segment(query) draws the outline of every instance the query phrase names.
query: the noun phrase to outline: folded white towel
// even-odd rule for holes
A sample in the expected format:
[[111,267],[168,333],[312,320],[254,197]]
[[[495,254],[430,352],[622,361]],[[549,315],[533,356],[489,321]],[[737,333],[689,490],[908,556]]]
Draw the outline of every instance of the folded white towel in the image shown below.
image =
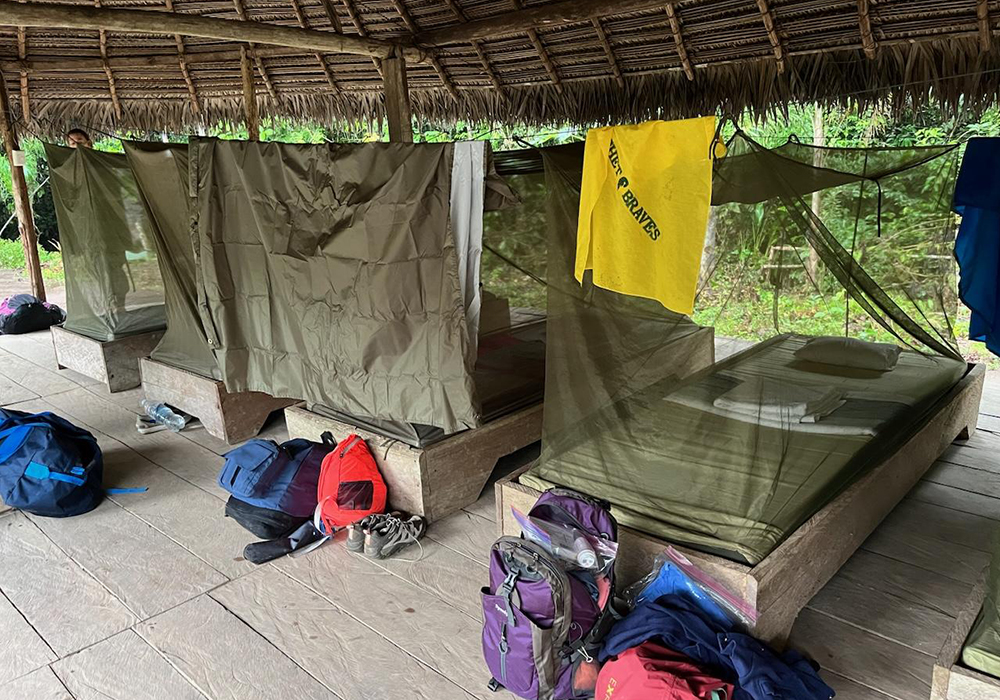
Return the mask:
[[716,408],[740,413],[744,415],[798,422],[813,422],[839,408],[844,402],[839,391],[833,388],[812,388],[764,377],[756,377],[742,383],[715,399],[714,404]]

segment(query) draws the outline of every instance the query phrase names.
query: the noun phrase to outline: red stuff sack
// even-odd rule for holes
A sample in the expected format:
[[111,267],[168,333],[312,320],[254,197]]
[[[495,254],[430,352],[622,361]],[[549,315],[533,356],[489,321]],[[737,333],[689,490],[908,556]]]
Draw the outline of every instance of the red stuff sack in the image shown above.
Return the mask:
[[[324,534],[331,535],[337,530],[358,521],[371,514],[385,512],[387,489],[373,456],[364,439],[355,434],[351,434],[326,455],[322,462],[317,494],[318,498],[319,519]],[[328,432],[323,434],[323,442],[333,444],[333,436]]]

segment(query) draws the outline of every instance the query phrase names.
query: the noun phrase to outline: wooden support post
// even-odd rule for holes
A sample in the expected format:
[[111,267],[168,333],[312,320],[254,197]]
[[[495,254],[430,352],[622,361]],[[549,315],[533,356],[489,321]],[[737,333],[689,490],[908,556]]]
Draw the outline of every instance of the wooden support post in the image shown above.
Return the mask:
[[775,25],[772,11],[767,0],[757,0],[758,7],[774,53],[777,67],[777,72],[780,74],[784,73],[785,67],[785,63],[784,48],[779,36]]
[[389,131],[390,142],[413,142],[411,111],[408,92],[405,60],[400,56],[393,56],[382,60],[385,108]]
[[29,192],[23,167],[15,164],[14,153],[20,151],[19,139],[10,115],[10,104],[4,75],[0,72],[0,136],[10,164],[15,210],[19,225],[20,235],[25,255],[26,266],[30,281],[32,294],[43,302],[46,298],[41,271]]
[[982,51],[987,52],[991,50],[993,45],[992,34],[992,24],[987,0],[977,0],[977,19],[980,39],[980,43]]
[[241,46],[240,51],[244,104],[249,141],[259,141],[260,135],[260,130],[255,88],[253,67],[246,47]]

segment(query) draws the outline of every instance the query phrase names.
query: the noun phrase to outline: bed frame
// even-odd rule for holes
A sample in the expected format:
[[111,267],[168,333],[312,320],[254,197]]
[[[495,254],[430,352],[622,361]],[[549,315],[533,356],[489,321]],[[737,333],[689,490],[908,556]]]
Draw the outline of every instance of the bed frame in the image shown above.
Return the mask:
[[984,571],[958,615],[951,631],[936,660],[933,670],[931,686],[931,700],[1000,700],[1000,680],[962,665],[961,658],[963,647],[982,608],[986,596],[989,568]]
[[259,392],[229,393],[222,382],[212,379],[147,358],[142,358],[140,362],[141,382],[145,397],[151,401],[165,403],[198,418],[208,433],[230,444],[242,442],[257,435],[272,412],[296,403],[296,399],[281,399]]
[[[367,440],[388,487],[390,503],[393,508],[422,515],[431,521],[438,520],[473,503],[479,498],[499,459],[541,439],[543,404],[539,403],[487,423],[479,428],[456,433],[424,448],[416,448],[356,426],[310,412],[302,405],[286,408],[285,415],[289,436],[317,440],[327,429],[340,439],[353,432]],[[687,358],[685,365],[671,370],[682,377],[714,364],[714,328],[703,328],[676,342],[689,344],[689,350],[680,352],[679,356]]]
[[539,440],[542,426],[542,403],[537,404],[489,422],[477,429],[456,433],[426,447],[417,448],[356,426],[308,411],[303,404],[284,409],[289,438],[304,438],[318,442],[322,433],[328,430],[339,440],[353,433],[365,439],[370,447],[387,486],[391,508],[422,515],[430,521],[438,520],[476,501],[499,459]]
[[[798,613],[827,582],[955,439],[967,439],[975,430],[986,367],[970,364],[966,375],[936,403],[934,409],[904,444],[803,524],[755,567],[678,546],[685,555],[758,610],[758,619],[752,634],[780,649],[785,645]],[[627,528],[621,528],[617,578],[622,587],[638,580],[650,571],[656,556],[671,542]],[[497,523],[502,535],[518,535],[521,531],[510,513],[511,506],[527,513],[541,493],[517,481],[530,465],[496,484]]]
[[111,394],[140,386],[139,359],[149,355],[163,336],[165,330],[157,330],[108,341],[101,341],[67,330],[60,326],[53,326],[50,331],[59,369],[70,369],[107,385]]

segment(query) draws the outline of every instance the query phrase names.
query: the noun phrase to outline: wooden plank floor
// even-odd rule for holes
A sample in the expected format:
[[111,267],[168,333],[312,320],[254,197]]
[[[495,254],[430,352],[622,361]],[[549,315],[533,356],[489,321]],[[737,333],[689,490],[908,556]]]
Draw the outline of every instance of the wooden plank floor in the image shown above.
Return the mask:
[[[110,395],[91,380],[57,369],[47,333],[0,338],[0,404],[31,411],[52,410],[93,431],[105,452],[107,486],[148,485],[148,494],[113,496],[91,514],[59,521],[0,511],[0,700],[122,698],[133,700],[339,698],[343,700],[503,698],[486,690],[487,674],[481,660],[478,591],[486,576],[485,556],[495,536],[492,486],[477,503],[431,526],[420,561],[415,550],[396,560],[379,563],[348,553],[339,540],[305,556],[255,568],[241,559],[242,546],[254,538],[222,515],[226,495],[214,483],[225,446],[201,430],[140,436],[134,430],[139,391]],[[792,643],[816,658],[841,698],[926,699],[932,661],[961,602],[988,559],[991,533],[1000,517],[1000,382],[989,378],[979,434],[965,445],[953,447],[800,616]],[[538,454],[530,448],[502,465],[509,470]],[[270,424],[267,436],[282,440],[283,423]]]

